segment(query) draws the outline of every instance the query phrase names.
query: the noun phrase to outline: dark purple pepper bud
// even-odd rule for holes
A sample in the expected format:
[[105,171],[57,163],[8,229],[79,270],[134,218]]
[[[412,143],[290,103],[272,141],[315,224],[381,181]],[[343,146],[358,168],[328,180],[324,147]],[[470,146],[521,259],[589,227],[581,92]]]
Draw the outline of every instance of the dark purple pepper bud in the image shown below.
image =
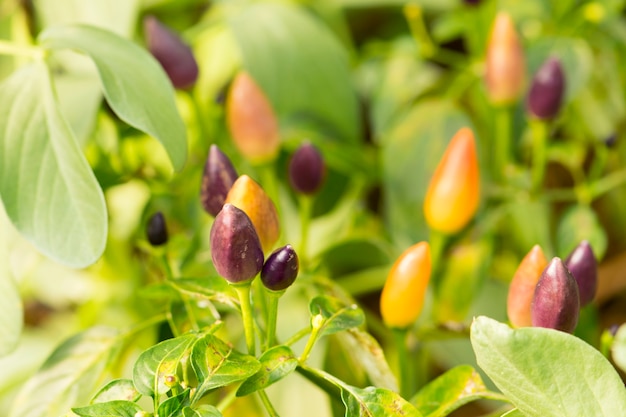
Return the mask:
[[597,284],[597,262],[591,247],[588,241],[584,240],[570,253],[565,262],[566,266],[577,282],[580,296],[580,307],[585,306],[591,302],[596,294]]
[[289,180],[294,190],[304,194],[313,194],[319,189],[323,182],[325,173],[325,165],[321,154],[311,143],[305,142],[295,151],[289,164]]
[[261,274],[261,280],[265,287],[273,291],[280,291],[284,290],[293,284],[298,274],[299,268],[299,262],[297,254],[291,245],[287,245],[274,251],[265,262]]
[[211,145],[206,163],[205,164],[201,187],[201,200],[204,210],[215,217],[223,207],[227,194],[238,177],[237,173],[228,157],[215,145]]
[[148,240],[152,246],[160,246],[168,242],[168,234],[165,219],[161,212],[155,212],[149,219],[147,223],[146,230],[146,234]]
[[614,133],[605,138],[604,141],[605,145],[609,148],[613,148],[615,145],[617,141],[617,135],[618,134]]
[[541,327],[550,328],[570,333],[572,333],[577,324],[580,308],[580,303],[578,290],[578,286],[575,279],[560,258],[553,258],[543,272],[536,286],[531,307],[531,313],[532,325],[536,327]]
[[190,47],[182,41],[179,36],[164,25],[154,16],[148,16],[144,18],[144,30],[147,46],[154,58],[159,62],[170,79],[175,88],[183,89],[188,88],[194,85],[198,76],[198,66],[192,51]]
[[557,114],[560,109],[565,89],[565,78],[560,59],[552,57],[545,61],[535,75],[530,90],[527,101],[527,110],[533,116],[539,119],[551,119]]
[[264,257],[260,242],[255,229],[250,219],[245,212],[230,204],[225,204],[214,220],[210,234],[210,244],[213,263],[218,273],[228,281],[234,284],[251,280],[262,270]]

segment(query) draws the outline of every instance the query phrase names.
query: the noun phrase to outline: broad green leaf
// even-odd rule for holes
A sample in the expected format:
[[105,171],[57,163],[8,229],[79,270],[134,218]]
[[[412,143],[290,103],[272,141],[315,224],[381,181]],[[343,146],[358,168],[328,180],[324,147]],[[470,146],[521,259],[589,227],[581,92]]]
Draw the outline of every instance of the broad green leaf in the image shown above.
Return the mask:
[[121,341],[116,330],[104,327],[95,327],[73,336],[56,348],[44,363],[39,371],[24,385],[13,404],[8,417],[57,417],[68,412],[72,406],[82,403],[87,403],[106,367],[117,353]]
[[10,225],[0,204],[0,342],[0,357],[5,356],[14,351],[18,344],[22,332],[23,322],[23,307],[19,292],[9,267],[9,243],[7,238]]
[[170,387],[165,382],[165,377],[175,375],[180,362],[188,353],[192,345],[197,339],[197,334],[189,333],[181,336],[163,341],[143,352],[138,358],[133,369],[133,381],[136,388],[142,395],[156,397],[169,391]]
[[91,400],[90,404],[103,403],[118,400],[131,401],[135,402],[142,396],[135,387],[132,380],[128,379],[116,379],[105,385]]
[[216,407],[209,405],[201,405],[193,408],[189,407],[185,407],[183,410],[183,417],[222,417],[222,415]]
[[199,382],[196,393],[194,395],[194,400],[200,398],[209,390],[228,385],[235,382],[243,380],[253,375],[259,370],[261,365],[257,359],[252,356],[240,353],[223,341],[215,336],[208,334],[198,341],[193,347],[191,355],[191,363]]
[[[382,137],[382,173],[383,177],[385,220],[394,243],[400,247],[407,247],[417,241],[428,239],[428,231],[423,214],[423,205],[426,192],[431,177],[449,141],[460,128],[472,125],[469,118],[451,102],[437,99],[430,99],[419,102]],[[480,148],[480,138],[476,137]]]
[[355,304],[347,305],[341,301],[335,298],[321,295],[312,299],[309,305],[309,310],[312,316],[320,315],[324,318],[324,323],[322,329],[319,333],[320,335],[327,335],[345,330],[351,328],[359,326],[364,322],[364,312]]
[[259,359],[261,367],[256,373],[242,383],[237,392],[236,396],[245,396],[258,390],[263,389],[278,381],[288,375],[295,370],[298,364],[298,360],[292,351],[289,347],[280,345],[272,348],[263,353]]
[[479,365],[512,403],[527,417],[567,417],[574,416],[597,417],[611,417],[622,415],[626,407],[626,391],[623,383],[613,367],[596,349],[574,336],[551,329],[530,327],[513,330],[506,325],[481,315],[474,320],[471,329],[471,342]]
[[106,244],[107,226],[107,214],[103,195],[99,185],[69,128],[59,112],[55,99],[48,69],[42,62],[24,66],[17,71],[0,86],[0,153],[2,160],[0,164],[0,195],[7,214],[17,229],[43,253],[61,263],[75,267],[83,267],[93,263],[100,257]]
[[160,417],[170,417],[179,416],[182,411],[184,407],[190,406],[190,389],[188,388],[181,393],[177,395],[173,396],[162,402],[159,406],[156,414]]
[[164,146],[176,170],[181,170],[185,162],[187,150],[186,128],[177,110],[172,85],[158,62],[143,48],[111,32],[95,27],[77,24],[50,28],[40,34],[39,41],[43,47],[51,49],[61,49],[66,48],[78,50],[90,56],[96,65],[102,82],[105,97],[113,110],[124,121],[158,139]]
[[583,240],[588,240],[593,250],[594,254],[598,260],[602,259],[606,251],[608,242],[606,232],[602,226],[595,211],[591,207],[584,205],[576,205],[568,209],[562,216],[557,229],[557,241],[560,256],[564,258]]
[[514,410],[511,410],[502,415],[501,417],[525,417],[523,413],[517,409],[512,409]]
[[626,372],[626,325],[621,325],[615,335],[611,349],[612,357],[615,363],[621,370]]
[[134,417],[142,410],[140,406],[134,402],[118,400],[108,402],[100,403],[78,408],[73,408],[72,411],[81,417]]
[[142,411],[140,406],[132,401],[108,401],[110,402],[89,405],[85,407],[76,408],[72,408],[73,412],[81,417],[135,417],[138,412]]
[[494,399],[505,401],[507,399],[500,394],[489,391],[485,386],[479,374],[469,365],[461,365],[450,370],[432,381],[418,392],[410,401],[424,415],[428,417],[441,417],[446,416],[462,406],[470,402],[482,399]]
[[284,4],[263,2],[250,5],[232,16],[229,23],[242,53],[244,66],[268,96],[284,126],[312,125],[318,130],[326,132],[328,137],[353,142],[360,136],[360,126],[356,96],[352,87],[347,54],[328,28],[324,26],[302,9]]

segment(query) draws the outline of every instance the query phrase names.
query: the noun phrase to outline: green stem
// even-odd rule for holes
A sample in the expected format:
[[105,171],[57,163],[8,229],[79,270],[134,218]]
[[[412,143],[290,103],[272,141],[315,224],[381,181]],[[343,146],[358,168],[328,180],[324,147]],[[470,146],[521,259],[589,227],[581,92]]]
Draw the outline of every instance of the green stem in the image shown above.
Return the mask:
[[402,397],[408,400],[412,392],[411,388],[413,380],[412,375],[412,367],[409,363],[409,357],[406,342],[406,338],[408,333],[407,329],[394,328],[392,331],[397,352],[397,359],[399,375],[399,390]]
[[311,332],[311,327],[307,327],[300,330],[293,335],[287,340],[283,343],[283,345],[290,346],[294,344]]
[[259,172],[261,179],[261,184],[266,193],[269,197],[274,203],[278,212],[280,219],[280,208],[278,202],[278,185],[276,179],[274,171],[274,167],[273,160],[262,164],[258,166]]
[[626,168],[621,170],[612,172],[612,173],[598,180],[590,185],[590,190],[591,198],[595,200],[595,199],[617,187],[623,185],[626,181]]
[[28,45],[21,45],[10,41],[0,40],[0,54],[7,55],[24,56],[37,59],[42,59],[45,55],[45,50],[39,47]]
[[511,109],[508,107],[503,107],[496,109],[495,122],[495,134],[493,139],[494,153],[494,177],[498,183],[502,181],[506,178],[505,172],[511,158]]
[[409,27],[410,31],[419,48],[420,55],[427,59],[432,57],[436,53],[437,48],[430,37],[424,22],[422,9],[420,5],[413,3],[409,3],[405,5],[403,11]]
[[277,413],[267,395],[265,391],[263,390],[259,390],[258,393],[260,398],[270,417],[279,417],[278,413]]
[[243,284],[233,285],[238,295],[240,302],[246,342],[248,353],[253,356],[256,356],[255,336],[254,323],[252,315],[252,308],[250,298],[251,281]]
[[268,349],[276,344],[276,328],[277,318],[278,302],[284,291],[275,291],[265,290],[266,294],[268,295],[267,300],[268,300],[267,307],[267,313],[266,334],[264,350]]
[[299,361],[301,364],[306,362],[314,345],[317,340],[320,331],[323,327],[325,320],[322,316],[318,314],[312,318],[312,326],[311,333],[303,351],[299,359]]
[[301,263],[304,270],[308,262],[308,238],[310,227],[312,210],[314,201],[312,197],[308,195],[302,195],[299,199],[299,208],[301,232],[300,244],[298,252],[300,255]]
[[439,267],[440,262],[444,252],[448,237],[446,234],[440,232],[435,230],[431,230],[429,237],[429,243],[431,255],[431,276],[436,277]]
[[533,159],[532,164],[532,189],[538,191],[542,186],[544,179],[547,161],[547,148],[548,126],[547,122],[539,120],[534,120],[530,122],[530,126],[532,135]]

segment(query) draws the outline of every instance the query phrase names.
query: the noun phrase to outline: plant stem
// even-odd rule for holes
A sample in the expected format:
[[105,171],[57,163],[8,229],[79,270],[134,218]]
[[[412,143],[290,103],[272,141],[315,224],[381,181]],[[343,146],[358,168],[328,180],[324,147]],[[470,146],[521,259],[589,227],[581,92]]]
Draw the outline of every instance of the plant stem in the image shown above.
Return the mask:
[[252,315],[252,308],[250,298],[251,281],[243,284],[233,285],[238,295],[240,302],[246,342],[248,353],[253,356],[256,356],[255,336],[254,323]]
[[3,40],[0,40],[0,54],[9,55],[24,56],[37,59],[43,58],[45,54],[45,50],[42,48],[30,45],[21,45],[16,43]]
[[530,121],[530,125],[532,136],[533,157],[532,166],[532,188],[535,192],[539,190],[543,183],[547,161],[547,147],[548,125],[545,121],[537,120]]
[[265,292],[268,296],[267,311],[266,336],[264,350],[265,350],[275,345],[276,341],[276,330],[277,316],[278,302],[284,291],[271,291],[266,289]]
[[308,195],[302,195],[299,199],[299,208],[301,232],[300,243],[298,254],[299,252],[303,269],[305,269],[308,262],[308,236],[310,228],[311,216],[314,199]]
[[278,187],[274,170],[274,165],[272,161],[261,164],[258,167],[261,179],[261,184],[263,188],[269,197],[275,204],[280,219],[280,210],[278,202]]
[[319,335],[320,330],[322,329],[325,322],[325,320],[322,316],[318,314],[312,318],[312,326],[311,333],[308,340],[306,345],[299,359],[299,363],[305,363],[308,358],[313,347]]
[[422,8],[418,4],[412,3],[407,3],[404,8],[403,11],[412,35],[419,47],[419,52],[422,57],[427,59],[432,57],[435,53],[437,49],[436,45],[433,42],[429,35],[424,22]]
[[278,413],[277,413],[267,395],[265,391],[263,390],[259,390],[258,393],[260,398],[270,417],[279,417]]
[[411,372],[412,368],[409,364],[409,357],[406,342],[406,338],[408,331],[407,329],[393,328],[392,331],[397,352],[397,356],[399,376],[399,390],[402,397],[408,400],[411,394],[412,377]]
[[431,229],[429,239],[429,243],[431,255],[431,274],[433,278],[437,276],[437,271],[438,271],[441,258],[443,255],[447,241],[448,236],[445,234]]
[[293,335],[286,341],[282,345],[290,346],[297,342],[298,341],[311,332],[311,327],[307,327],[300,330]]
[[503,107],[496,109],[495,124],[495,134],[493,139],[494,153],[494,179],[498,182],[502,182],[506,177],[505,173],[511,157],[511,109],[508,107]]

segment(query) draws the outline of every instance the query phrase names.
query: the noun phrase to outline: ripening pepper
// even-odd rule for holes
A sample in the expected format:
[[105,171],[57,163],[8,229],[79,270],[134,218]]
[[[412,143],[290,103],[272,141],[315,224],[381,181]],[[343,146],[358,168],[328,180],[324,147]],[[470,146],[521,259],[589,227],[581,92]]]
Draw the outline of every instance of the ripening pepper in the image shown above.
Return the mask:
[[171,81],[175,88],[184,89],[192,87],[195,83],[199,72],[197,63],[190,47],[182,41],[179,36],[164,25],[155,16],[146,16],[143,21],[146,40],[148,49],[154,57],[161,65]]
[[487,47],[485,80],[487,95],[493,105],[507,105],[516,101],[520,96],[524,88],[525,76],[525,62],[523,50],[513,22],[509,14],[505,12],[499,12],[496,17],[492,26]]
[[304,142],[294,153],[289,164],[289,180],[293,189],[302,194],[314,194],[321,186],[323,182],[325,174],[325,164],[322,156],[315,146],[308,142]]
[[534,76],[528,96],[527,101],[527,111],[534,117],[538,119],[545,120],[550,119],[556,116],[560,109],[565,89],[565,77],[561,63],[558,58],[552,57],[546,60]]
[[535,290],[531,308],[532,325],[536,327],[541,327],[550,328],[570,333],[574,331],[578,321],[580,306],[578,287],[576,281],[561,259],[556,257],[551,260],[546,268],[543,272]]
[[229,131],[236,146],[242,155],[252,163],[261,163],[271,161],[277,156],[280,146],[280,141],[278,120],[271,104],[265,94],[250,75],[245,72],[240,72],[234,79],[228,92],[226,103],[226,118]]
[[431,260],[430,247],[427,242],[420,242],[405,250],[397,259],[387,276],[380,298],[380,310],[384,323],[391,328],[406,328],[415,322],[422,310],[426,292],[431,273]]
[[221,209],[228,193],[238,176],[235,169],[227,156],[215,145],[211,145],[208,157],[204,167],[200,194],[203,207],[207,212],[213,216],[217,215]]
[[155,212],[149,219],[147,223],[146,230],[146,235],[148,240],[152,246],[160,246],[165,244],[168,240],[168,234],[165,219],[162,212]]
[[591,302],[595,295],[597,287],[597,262],[592,249],[588,241],[584,240],[572,251],[566,259],[565,264],[568,269],[572,274],[578,285],[581,307],[585,306]]
[[250,219],[245,212],[230,204],[225,204],[214,220],[210,234],[210,244],[213,263],[218,273],[229,282],[234,284],[247,282],[253,279],[262,269],[264,257],[260,242],[255,229]]
[[536,286],[548,262],[540,246],[536,244],[526,255],[520,263],[510,283],[507,301],[507,312],[509,320],[514,327],[523,327],[532,325],[531,314],[531,306]]
[[474,134],[470,128],[462,128],[455,135],[450,142],[431,179],[424,202],[424,213],[427,224],[431,229],[448,234],[453,234],[465,227],[475,214],[479,205],[480,191],[479,169]]
[[263,266],[261,273],[261,279],[264,286],[271,291],[283,291],[293,284],[298,274],[299,268],[299,262],[297,254],[291,245],[286,245],[276,250],[268,257]]
[[280,232],[278,215],[275,205],[260,185],[246,175],[241,175],[233,184],[226,198],[225,203],[230,203],[244,211],[249,217],[257,232],[264,252],[269,252],[278,239]]

